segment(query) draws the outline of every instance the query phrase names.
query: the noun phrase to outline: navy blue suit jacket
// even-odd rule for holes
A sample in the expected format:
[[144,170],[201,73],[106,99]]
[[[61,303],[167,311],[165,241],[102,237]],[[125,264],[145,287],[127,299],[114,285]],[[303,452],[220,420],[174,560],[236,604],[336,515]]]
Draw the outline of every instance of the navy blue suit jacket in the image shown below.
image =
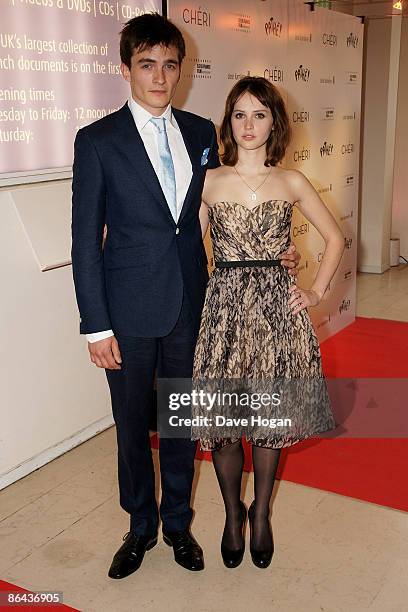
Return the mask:
[[[178,222],[174,221],[128,105],[80,130],[76,136],[73,172],[72,242],[72,264],[75,287],[80,316],[80,332],[85,334],[111,329],[116,333],[139,337],[160,337],[168,334],[176,324],[185,289],[197,324],[200,317],[208,278],[206,256],[202,241],[198,214],[206,169],[220,166],[215,128],[211,121],[184,111],[172,109],[191,159],[193,175]],[[102,249],[103,228],[106,222],[108,228],[107,239]],[[202,164],[203,150],[209,148],[208,164]]]

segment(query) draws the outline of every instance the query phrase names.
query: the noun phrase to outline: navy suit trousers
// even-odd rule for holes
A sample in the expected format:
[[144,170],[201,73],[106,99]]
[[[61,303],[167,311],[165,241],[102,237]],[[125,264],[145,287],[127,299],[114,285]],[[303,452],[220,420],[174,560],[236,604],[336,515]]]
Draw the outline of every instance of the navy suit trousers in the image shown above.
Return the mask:
[[116,335],[122,358],[122,370],[106,370],[111,396],[113,414],[117,432],[120,503],[123,509],[130,514],[130,530],[137,535],[153,535],[157,534],[160,513],[164,532],[184,530],[189,527],[192,517],[190,503],[196,443],[188,439],[161,439],[159,451],[162,495],[159,512],[155,495],[155,476],[149,437],[149,425],[155,370],[159,378],[192,378],[194,351],[198,333],[198,323],[192,312],[185,292],[177,324],[167,336],[156,338],[145,338]]

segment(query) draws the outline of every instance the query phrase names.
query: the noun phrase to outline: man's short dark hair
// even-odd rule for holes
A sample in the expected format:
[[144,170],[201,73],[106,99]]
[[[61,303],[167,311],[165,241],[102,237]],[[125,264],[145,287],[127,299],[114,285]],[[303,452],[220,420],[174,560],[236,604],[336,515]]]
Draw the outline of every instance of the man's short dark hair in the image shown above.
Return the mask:
[[170,21],[157,13],[148,13],[129,20],[124,26],[121,32],[120,47],[120,54],[121,60],[130,70],[131,66],[131,59],[134,52],[142,52],[157,45],[162,45],[167,48],[173,46],[177,48],[180,66],[185,56],[185,43],[181,31]]

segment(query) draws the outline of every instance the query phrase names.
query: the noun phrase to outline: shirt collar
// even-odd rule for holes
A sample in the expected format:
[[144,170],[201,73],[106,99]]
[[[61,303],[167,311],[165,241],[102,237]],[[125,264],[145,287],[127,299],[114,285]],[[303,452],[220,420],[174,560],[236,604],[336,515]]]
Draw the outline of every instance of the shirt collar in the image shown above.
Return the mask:
[[[139,132],[143,130],[149,122],[153,115],[143,107],[134,100],[131,96],[128,101],[128,104],[131,111],[137,128]],[[177,123],[172,112],[171,104],[170,103],[164,112],[160,117],[167,119],[168,123],[176,129],[179,130],[178,124]]]

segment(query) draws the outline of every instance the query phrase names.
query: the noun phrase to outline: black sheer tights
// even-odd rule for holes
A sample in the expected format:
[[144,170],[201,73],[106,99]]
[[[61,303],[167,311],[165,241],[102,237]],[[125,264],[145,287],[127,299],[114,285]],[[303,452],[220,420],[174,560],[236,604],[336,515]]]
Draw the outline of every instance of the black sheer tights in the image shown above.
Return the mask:
[[222,542],[224,546],[232,550],[237,550],[242,547],[241,516],[240,499],[241,483],[244,461],[244,453],[241,440],[225,446],[212,452],[213,463],[225,506],[226,518]]
[[[243,546],[241,528],[241,509],[240,502],[241,484],[244,461],[244,453],[241,440],[212,451],[212,459],[225,506],[226,518],[222,542],[224,546],[232,550],[236,550]],[[252,456],[254,471],[254,484],[255,502],[253,510],[253,527],[252,546],[257,550],[268,549],[271,544],[271,536],[269,528],[269,506],[280,455],[281,449],[271,449],[252,446]]]
[[270,548],[272,544],[272,539],[269,521],[270,503],[277,469],[280,457],[281,449],[274,449],[252,446],[252,457],[254,472],[254,485],[255,501],[253,509],[253,526],[252,547],[256,550],[266,550]]

